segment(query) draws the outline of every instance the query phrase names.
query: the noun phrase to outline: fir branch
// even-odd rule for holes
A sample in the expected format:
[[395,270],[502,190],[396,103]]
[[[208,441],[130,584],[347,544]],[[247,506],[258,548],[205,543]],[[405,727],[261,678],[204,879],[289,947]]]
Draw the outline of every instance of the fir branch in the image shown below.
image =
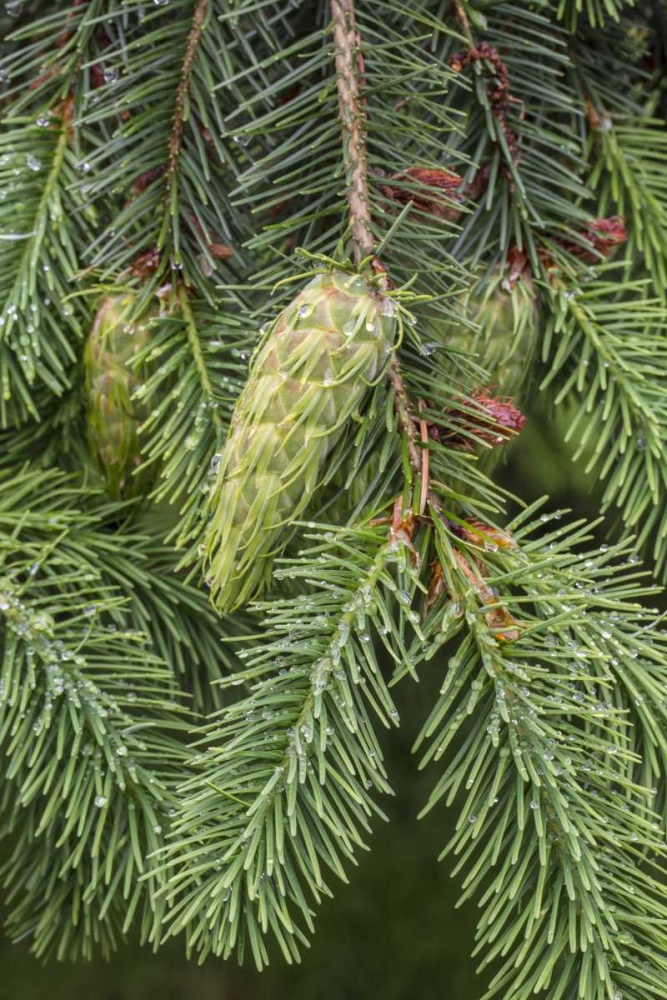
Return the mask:
[[[86,519],[64,506],[73,494],[63,478],[50,493],[51,513],[33,511],[13,528],[5,505],[0,540],[0,645],[1,665],[0,734],[4,795],[11,804],[9,827],[18,826],[17,846],[2,870],[10,904],[9,930],[17,936],[31,936],[36,955],[89,958],[93,947],[101,944],[107,951],[128,928],[136,909],[140,914],[145,940],[156,940],[160,912],[154,875],[137,886],[147,855],[162,845],[166,811],[174,805],[173,783],[186,758],[175,738],[184,727],[168,666],[142,647],[146,637],[131,631],[119,592],[105,584],[103,575],[77,558],[74,545],[62,552],[62,541]],[[49,889],[54,872],[59,884],[54,894]],[[37,544],[39,529],[51,539]]]
[[[574,553],[582,534],[580,527],[559,528],[544,537],[527,511],[525,524],[509,525],[520,548],[499,549],[487,559],[487,583],[523,621],[519,637],[504,643],[490,631],[488,612],[465,586],[450,577],[448,590],[459,606],[453,615],[446,604],[443,624],[449,636],[465,627],[467,634],[452,657],[439,700],[417,743],[433,738],[424,762],[448,755],[448,763],[430,798],[428,810],[442,798],[461,801],[460,819],[446,852],[461,855],[455,871],[466,871],[463,899],[479,893],[484,910],[479,923],[477,952],[483,956],[482,966],[498,967],[487,995],[523,1000],[538,993],[599,999],[621,992],[634,998],[660,996],[667,918],[660,885],[665,850],[649,805],[652,792],[641,784],[636,737],[627,720],[627,701],[634,696],[631,684],[624,690],[638,654],[665,671],[665,634],[653,630],[651,616],[635,603],[644,590],[623,547]],[[664,732],[664,709],[648,709],[652,724]]]
[[[105,223],[90,250],[89,258],[108,280],[116,280],[121,271],[147,279],[155,287],[167,278],[193,285],[212,301],[215,293],[210,279],[217,274],[236,281],[244,266],[242,244],[249,231],[246,218],[228,201],[235,170],[235,152],[222,139],[225,101],[239,100],[234,87],[211,102],[211,90],[231,76],[229,65],[239,47],[216,0],[173,0],[168,11],[159,11],[126,32],[105,56],[116,67],[113,78],[102,88],[84,116],[84,125],[99,141],[90,158],[93,176],[86,181],[96,204],[106,207],[110,187],[124,196],[124,205],[112,215],[105,213]],[[112,26],[119,13],[111,10],[107,17]],[[178,48],[178,59],[173,58],[174,47]]]
[[[599,267],[597,277],[575,292],[561,284],[546,291],[552,314],[545,332],[543,356],[551,368],[541,384],[543,388],[557,384],[556,403],[571,400],[577,407],[566,436],[579,442],[576,457],[585,457],[588,469],[598,468],[600,478],[606,480],[603,507],[616,509],[625,523],[638,531],[638,544],[652,551],[658,574],[664,573],[667,554],[664,506],[665,492],[666,400],[661,381],[654,378],[661,363],[667,314],[661,302],[646,296],[646,281],[622,281],[622,264],[610,264]],[[625,312],[632,302],[632,313]]]
[[[0,332],[0,380],[2,384],[0,422],[3,426],[38,417],[50,394],[61,395],[68,386],[82,332],[89,314],[81,298],[66,301],[78,277],[94,218],[85,189],[79,189],[77,172],[84,163],[81,138],[76,121],[78,106],[85,101],[88,81],[81,64],[85,57],[93,60],[100,47],[96,32],[102,1],[93,0],[85,5],[69,5],[46,16],[45,20],[33,19],[17,30],[4,69],[10,90],[3,104],[4,134],[0,144],[2,184],[7,197],[0,210],[4,238],[0,243],[0,295],[3,328]],[[53,46],[52,30],[59,43]]]
[[403,661],[405,628],[418,630],[418,616],[409,610],[416,584],[409,553],[400,537],[387,538],[377,529],[332,532],[311,526],[306,534],[307,550],[285,562],[279,576],[308,583],[308,594],[262,604],[266,629],[260,640],[244,652],[250,663],[241,678],[251,686],[249,694],[200,731],[199,743],[204,745],[195,774],[181,788],[182,806],[166,864],[171,890],[170,933],[184,930],[191,948],[226,956],[249,948],[259,968],[268,961],[265,937],[271,931],[288,961],[298,958],[298,943],[312,926],[310,904],[329,892],[324,869],[345,879],[344,863],[352,859],[377,808],[370,791],[390,791],[371,716],[387,727],[398,715],[381,673],[370,631],[376,630],[393,659]]
[[[2,144],[4,150],[2,161],[5,189],[13,197],[2,206],[1,214],[4,230],[0,244],[0,276],[3,304],[0,320],[0,380],[2,387],[0,422],[3,426],[38,414],[33,386],[40,383],[55,395],[60,395],[69,384],[69,374],[76,358],[75,345],[81,336],[81,328],[86,312],[80,302],[64,303],[79,265],[82,203],[67,192],[75,170],[70,149],[72,103],[66,99],[52,120],[45,118],[38,124],[8,120]],[[60,314],[57,321],[48,307],[52,300]],[[73,227],[68,215],[77,219]]]

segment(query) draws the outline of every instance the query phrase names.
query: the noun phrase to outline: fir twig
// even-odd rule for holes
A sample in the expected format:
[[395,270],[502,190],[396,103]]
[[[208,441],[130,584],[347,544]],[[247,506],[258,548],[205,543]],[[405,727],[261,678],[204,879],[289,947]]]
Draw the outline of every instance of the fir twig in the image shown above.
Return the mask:
[[367,137],[359,77],[359,63],[362,58],[359,36],[356,26],[354,2],[350,0],[332,0],[333,35],[336,52],[335,58],[340,115],[343,137],[343,144],[350,223],[356,264],[373,252],[374,242],[371,226],[368,180]]
[[183,57],[180,78],[175,94],[173,123],[168,142],[168,164],[166,174],[165,204],[168,210],[173,211],[176,207],[174,203],[177,196],[176,180],[178,173],[186,114],[186,103],[195,61],[196,52],[202,36],[212,0],[196,0],[192,21],[192,26],[189,33]]

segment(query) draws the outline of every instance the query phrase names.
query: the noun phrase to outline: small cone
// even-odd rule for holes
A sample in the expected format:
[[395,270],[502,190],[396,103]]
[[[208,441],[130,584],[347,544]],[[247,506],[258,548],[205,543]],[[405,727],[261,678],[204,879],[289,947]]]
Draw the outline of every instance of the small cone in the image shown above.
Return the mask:
[[106,482],[108,493],[115,499],[126,499],[141,495],[149,485],[147,475],[132,475],[141,462],[138,428],[148,415],[148,411],[132,396],[141,383],[141,375],[131,367],[130,361],[146,344],[150,336],[148,323],[129,320],[136,300],[132,294],[105,298],[100,305],[85,347],[84,358],[88,421],[88,440],[90,451]]
[[502,396],[518,396],[528,376],[535,353],[537,337],[537,304],[531,280],[523,276],[511,283],[496,275],[486,282],[476,282],[462,300],[463,312],[478,329],[473,329],[462,323],[452,322],[447,327],[447,346],[473,355],[475,361],[489,373],[489,382]]
[[203,542],[204,566],[213,601],[221,611],[230,611],[256,596],[270,576],[273,557],[283,547],[290,524],[303,512],[321,480],[327,456],[363,403],[369,385],[383,377],[396,329],[393,304],[358,276],[337,272],[316,276],[284,310],[270,328],[253,361],[246,385],[237,403],[208,502],[210,517]]

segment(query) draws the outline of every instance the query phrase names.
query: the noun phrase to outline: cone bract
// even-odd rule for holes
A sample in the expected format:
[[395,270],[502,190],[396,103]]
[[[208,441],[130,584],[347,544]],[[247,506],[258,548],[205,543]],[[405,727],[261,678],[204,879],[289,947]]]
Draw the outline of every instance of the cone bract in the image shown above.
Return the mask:
[[116,499],[138,496],[148,487],[147,475],[132,475],[141,461],[138,427],[149,416],[145,408],[132,396],[142,381],[141,374],[133,369],[130,361],[145,346],[150,334],[146,321],[138,322],[131,319],[135,300],[132,294],[106,297],[100,305],[85,347],[84,358],[88,418],[87,433],[90,451],[105,480],[109,494]]
[[358,276],[335,272],[316,276],[283,311],[266,334],[251,365],[248,380],[236,406],[227,442],[223,449],[208,502],[209,520],[204,541],[204,564],[213,602],[226,612],[256,596],[269,577],[273,557],[284,544],[291,524],[306,507],[323,476],[326,458],[350,420],[358,413],[369,386],[383,376],[395,334],[394,304]]

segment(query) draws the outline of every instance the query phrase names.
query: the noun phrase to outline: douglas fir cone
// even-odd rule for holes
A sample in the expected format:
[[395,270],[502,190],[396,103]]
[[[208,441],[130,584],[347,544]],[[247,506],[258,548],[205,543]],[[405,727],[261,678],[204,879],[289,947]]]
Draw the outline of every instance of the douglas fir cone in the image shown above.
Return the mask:
[[338,272],[317,275],[284,310],[269,329],[251,365],[248,381],[237,403],[227,441],[223,449],[208,502],[209,518],[203,545],[205,570],[213,601],[221,611],[230,611],[257,595],[270,576],[272,559],[285,542],[284,533],[306,507],[323,476],[325,459],[365,399],[367,387],[383,376],[394,339],[396,323],[393,303],[359,276]]
[[521,275],[509,281],[496,274],[489,281],[478,280],[461,299],[462,312],[471,325],[452,320],[446,327],[446,341],[449,349],[465,352],[488,373],[490,382],[499,393],[511,396],[519,395],[531,366],[535,350],[537,327],[537,305],[531,279]]
[[147,316],[140,322],[130,321],[135,297],[127,294],[105,298],[98,309],[91,332],[86,343],[84,356],[88,418],[87,427],[89,449],[105,480],[108,492],[115,499],[134,497],[143,494],[147,485],[147,474],[132,475],[141,462],[138,428],[149,415],[133,395],[141,382],[141,375],[131,367],[132,359],[146,344],[150,336]]

